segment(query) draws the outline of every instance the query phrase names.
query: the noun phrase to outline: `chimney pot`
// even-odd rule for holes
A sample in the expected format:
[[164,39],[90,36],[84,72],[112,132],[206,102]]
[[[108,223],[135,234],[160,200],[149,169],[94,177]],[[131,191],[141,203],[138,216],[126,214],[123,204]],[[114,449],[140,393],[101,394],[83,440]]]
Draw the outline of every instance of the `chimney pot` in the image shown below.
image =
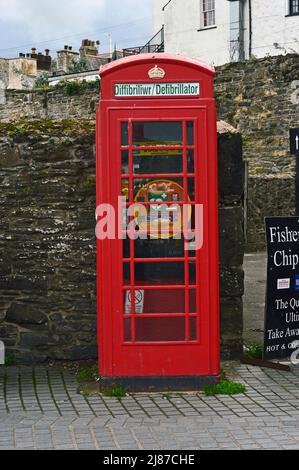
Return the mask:
[[66,50],[68,50],[68,45],[65,45],[64,48]]

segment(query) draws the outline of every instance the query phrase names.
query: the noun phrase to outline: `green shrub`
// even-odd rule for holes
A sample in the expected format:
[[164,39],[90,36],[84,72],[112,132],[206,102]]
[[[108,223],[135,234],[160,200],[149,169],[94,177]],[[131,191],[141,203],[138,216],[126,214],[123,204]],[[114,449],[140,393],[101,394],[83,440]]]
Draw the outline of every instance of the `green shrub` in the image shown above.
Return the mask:
[[103,391],[103,394],[108,397],[116,397],[118,398],[125,397],[127,393],[126,394],[126,390],[123,387],[119,386],[118,387],[110,388],[112,389],[107,389]]
[[245,385],[235,382],[228,380],[221,380],[219,383],[213,386],[206,386],[204,389],[205,394],[209,396],[214,395],[222,394],[225,395],[231,395],[245,393],[246,389]]
[[15,364],[15,360],[14,356],[10,355],[12,356],[6,356],[5,361],[5,363],[0,365],[4,366],[11,366]]
[[89,66],[87,60],[84,58],[82,58],[77,61],[72,61],[69,68],[70,73],[78,73],[82,72],[87,71],[89,70]]
[[57,87],[65,89],[66,94],[70,96],[77,95],[84,93],[85,90],[91,90],[95,89],[100,91],[100,81],[101,80],[97,79],[94,81],[88,81],[84,80],[80,81],[79,80],[67,81],[63,81],[58,84]]
[[97,364],[93,365],[93,366],[85,368],[80,368],[76,375],[78,382],[84,382],[93,381],[97,379],[99,374],[98,371],[98,366]]
[[263,345],[260,343],[253,343],[245,347],[244,355],[247,357],[252,358],[262,359],[263,357]]
[[46,74],[42,74],[35,80],[35,84],[34,85],[36,89],[48,89],[49,87],[48,79],[48,75]]
[[68,81],[70,82],[66,82],[65,87],[66,94],[70,96],[76,95],[81,93],[82,88],[83,88],[81,83],[85,83],[84,82],[74,81]]

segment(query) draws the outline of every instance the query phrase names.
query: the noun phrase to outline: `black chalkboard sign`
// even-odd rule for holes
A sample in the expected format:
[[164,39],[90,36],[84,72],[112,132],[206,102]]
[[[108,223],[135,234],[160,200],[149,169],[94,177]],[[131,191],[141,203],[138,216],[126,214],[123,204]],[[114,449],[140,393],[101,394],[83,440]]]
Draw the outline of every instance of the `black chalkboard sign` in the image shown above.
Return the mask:
[[289,358],[294,351],[293,342],[299,340],[299,217],[269,217],[265,219],[266,229],[268,259],[267,270],[267,283],[265,317],[264,359],[268,359]]
[[293,155],[299,155],[299,128],[294,128],[290,129],[290,153]]

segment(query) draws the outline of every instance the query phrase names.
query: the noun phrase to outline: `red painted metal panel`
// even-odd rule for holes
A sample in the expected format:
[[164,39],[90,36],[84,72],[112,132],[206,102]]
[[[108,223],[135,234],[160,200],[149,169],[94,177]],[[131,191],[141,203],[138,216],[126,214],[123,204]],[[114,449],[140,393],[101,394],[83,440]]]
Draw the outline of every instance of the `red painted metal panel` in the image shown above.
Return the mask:
[[[100,375],[104,377],[188,376],[219,375],[219,305],[218,270],[218,203],[216,111],[213,96],[213,69],[202,64],[175,56],[160,54],[155,56],[148,54],[118,61],[102,68],[102,99],[97,117],[97,205],[111,203],[117,214],[118,198],[122,195],[123,183],[128,184],[129,199],[126,204],[135,202],[136,192],[136,180],[182,180],[184,200],[178,203],[189,203],[188,182],[194,177],[195,194],[191,204],[203,204],[203,247],[192,255],[185,250],[182,256],[157,256],[149,258],[136,257],[134,240],[129,241],[130,257],[123,255],[123,239],[97,241],[98,277],[98,327]],[[134,151],[156,151],[158,146],[144,145],[137,146],[133,141],[133,128],[135,123],[182,122],[182,145],[158,145],[159,151],[181,150],[184,170],[180,173],[134,173]],[[200,82],[200,96],[192,97],[116,99],[113,95],[115,83],[153,83],[147,73],[155,64],[166,72],[162,82]],[[127,290],[134,300],[136,291],[144,291],[146,313],[136,312],[135,301],[131,303],[130,312],[125,312],[124,298]],[[140,265],[149,266],[156,263],[157,271],[163,273],[155,281],[148,279],[135,279],[141,274],[136,267]],[[182,263],[182,279],[164,278],[162,264],[171,263],[174,268]],[[128,122],[128,145],[121,146],[121,124]],[[187,142],[187,122],[194,122],[194,146]],[[194,173],[188,172],[187,153],[190,148],[194,151]],[[128,153],[128,171],[122,174],[121,153],[125,149]],[[129,264],[130,282],[124,286],[123,263]],[[190,262],[195,262],[196,281],[190,279]],[[156,303],[159,290],[161,297],[161,311]],[[196,290],[196,310],[193,305],[195,301],[193,294]],[[194,329],[195,320],[197,324],[197,336]],[[147,201],[148,206],[154,204]]]

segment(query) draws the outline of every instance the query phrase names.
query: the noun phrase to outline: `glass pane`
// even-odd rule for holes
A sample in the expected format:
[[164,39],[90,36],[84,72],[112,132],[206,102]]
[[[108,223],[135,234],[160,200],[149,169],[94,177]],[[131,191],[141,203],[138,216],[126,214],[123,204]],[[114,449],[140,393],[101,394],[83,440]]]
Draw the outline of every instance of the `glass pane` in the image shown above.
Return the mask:
[[125,319],[124,320],[124,341],[127,342],[131,342],[132,340],[131,318],[127,318]]
[[123,241],[123,257],[126,258],[130,258],[130,240],[131,239],[127,238]]
[[194,174],[194,151],[192,150],[188,150],[187,155],[187,169],[188,173]]
[[202,248],[203,244],[203,213],[202,215],[203,209],[198,205],[197,207],[188,205],[190,206],[187,207],[193,209],[188,212],[188,216],[187,223],[184,224],[185,248],[188,253],[188,257],[195,257],[197,252]]
[[196,257],[195,245],[195,241],[194,237],[189,240],[186,237],[184,240],[184,248],[187,252],[187,256],[190,258],[192,258]]
[[[141,206],[137,219],[137,224],[140,230],[144,231],[151,232],[154,238],[164,238],[173,237],[176,232],[180,232],[182,227],[182,215],[181,206],[177,205],[176,202],[183,202],[184,198],[183,179],[179,178],[175,178],[171,180],[167,179],[158,179],[154,180],[146,179],[134,179],[134,198],[136,202],[144,203],[152,203],[151,206]],[[174,204],[163,204],[165,202]],[[166,234],[161,233],[166,231]]]
[[188,195],[190,199],[190,201],[195,201],[195,182],[194,178],[188,178]]
[[127,179],[122,179],[122,196],[126,198],[126,201],[129,201],[129,180]]
[[146,178],[142,179],[134,179],[134,198],[136,202],[177,202],[184,201],[184,188],[183,190],[184,183],[183,178],[163,179],[153,179]]
[[190,341],[196,341],[197,339],[197,318],[195,317],[191,317],[189,321],[189,327]]
[[[185,210],[186,210],[188,215],[187,222],[184,227],[186,239],[195,242],[200,243],[200,237],[201,233],[200,230],[202,230],[202,219],[199,205],[196,210],[196,208],[194,204],[192,205],[190,204],[185,206]],[[196,235],[196,239],[195,241],[195,237]],[[192,257],[192,255],[188,256]]]
[[187,122],[187,145],[189,146],[193,146],[194,144],[194,123],[192,122]]
[[182,145],[182,122],[169,122],[157,121],[155,122],[143,122],[133,123],[133,146],[147,146],[170,145]]
[[[163,229],[168,228],[168,233],[159,233],[162,224],[148,223],[147,225],[140,216],[136,213],[135,219],[129,225],[129,220],[124,211],[123,220],[123,230],[126,231],[123,242],[123,258],[130,258],[130,228],[135,228],[135,233],[131,235],[135,237],[134,244],[135,249],[134,258],[183,258],[187,251],[187,257],[192,258],[196,256],[197,250],[201,248],[201,240],[199,232],[194,230],[193,224],[186,224],[186,234],[185,238],[182,231],[173,232],[173,229],[170,224],[163,223]],[[145,232],[146,228],[149,231]]]
[[133,152],[134,160],[134,170],[135,174],[162,174],[183,173],[183,160],[182,151],[180,150],[153,151],[150,150],[142,150]]
[[121,145],[124,146],[128,146],[129,142],[128,141],[128,123],[126,122],[121,124]]
[[184,262],[154,262],[140,263],[136,262],[135,265],[135,283],[139,285],[184,285]]
[[[134,202],[154,202],[158,197],[161,202],[184,202],[184,182],[183,178],[161,178],[157,179],[143,178],[134,178]],[[188,195],[191,202],[195,201],[195,184],[194,177],[188,179]]]
[[[185,255],[185,239],[176,239],[170,238],[169,240],[157,239],[145,239],[147,240],[138,239],[134,241],[134,258],[183,258]],[[130,241],[128,238],[123,241],[123,258],[130,258]],[[194,244],[192,239],[190,245],[190,250],[186,250],[188,258],[192,258],[196,256],[196,252],[194,250]],[[192,267],[193,273],[189,273],[190,279],[196,281],[195,274],[195,267]]]
[[129,172],[129,155],[128,151],[122,151],[122,174],[128,174]]
[[[185,289],[162,289],[156,290],[151,290],[135,289],[135,314],[183,314],[186,312],[185,305]],[[124,293],[124,315],[132,314],[132,291],[127,289]],[[196,306],[197,302],[196,295],[196,289],[189,289],[189,314],[196,314],[197,310]]]
[[[157,239],[151,239],[143,240],[139,239],[135,240],[134,244],[135,250],[135,258],[177,258],[184,257],[184,243],[183,239],[176,239],[170,238],[169,240]],[[124,242],[124,257],[129,259],[130,255],[130,242],[127,238]]]
[[123,285],[130,285],[131,283],[130,267],[130,263],[124,263],[123,268]]
[[[134,289],[135,309],[135,314],[140,314],[144,313],[144,303],[145,291],[136,289],[135,291]],[[133,314],[132,303],[132,291],[127,289],[124,293],[124,312],[126,315]],[[133,304],[134,306],[134,302],[133,300]]]
[[196,285],[196,263],[194,262],[190,262],[189,265],[189,284],[192,285]]
[[147,318],[137,317],[135,325],[136,335],[136,341],[141,342],[156,342],[167,341],[165,342],[174,341],[185,341],[185,317],[175,317],[165,318],[161,317],[155,318]]
[[197,313],[197,304],[196,293],[196,289],[190,289],[189,292],[189,313]]
[[185,289],[175,290],[162,290],[148,290],[144,291],[144,309],[143,313],[151,314],[180,314],[185,313]]

